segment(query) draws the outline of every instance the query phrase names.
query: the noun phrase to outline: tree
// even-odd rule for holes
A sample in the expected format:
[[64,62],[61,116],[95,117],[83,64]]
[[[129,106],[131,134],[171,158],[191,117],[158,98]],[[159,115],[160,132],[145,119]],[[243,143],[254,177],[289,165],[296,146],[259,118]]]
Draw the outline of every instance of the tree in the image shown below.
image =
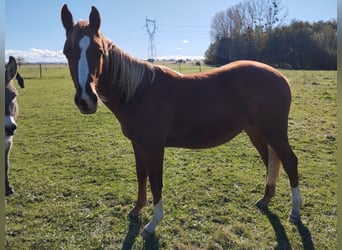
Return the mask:
[[268,33],[271,33],[274,28],[281,24],[282,24],[283,19],[284,21],[288,13],[286,8],[285,7],[281,5],[281,0],[268,0],[266,12],[265,10],[265,28]]
[[211,33],[212,39],[226,38],[243,34],[249,29],[256,33],[270,32],[284,21],[287,15],[287,9],[281,5],[281,0],[252,0],[248,1],[246,0],[229,8],[225,11],[218,12],[213,18],[211,26]]
[[[225,11],[218,12],[213,18],[211,26],[211,36],[214,41],[211,45],[211,49],[205,54],[208,56],[207,61],[222,61],[220,62],[233,61],[239,59],[258,59],[258,51],[264,46],[266,38],[265,36],[266,31],[270,32],[274,26],[281,22],[286,16],[282,11],[284,9],[280,4],[280,0],[255,0],[249,1],[245,0],[245,1],[237,4],[229,8]],[[215,54],[209,55],[211,50]],[[215,56],[221,57],[216,59]],[[222,48],[226,46],[228,48]]]
[[337,24],[335,20],[326,22],[309,23],[295,20],[289,26],[280,26],[287,14],[286,8],[281,5],[281,0],[252,0],[242,2],[216,14],[213,19],[211,27],[211,35],[213,40],[205,54],[205,62],[208,64],[221,65],[236,60],[247,59],[261,61],[279,67],[302,69],[336,69],[337,65]]
[[228,63],[232,61],[230,57],[231,55],[230,51],[229,50],[230,46],[228,45],[230,42],[228,38],[220,38],[215,41],[215,42],[211,44],[205,54],[205,63],[211,65],[222,65]]
[[261,52],[261,59],[265,62],[280,67],[289,67],[297,69],[336,69],[337,64],[336,57],[337,53],[336,34],[336,21],[328,22],[320,22],[312,24],[300,21],[293,21],[290,25],[277,28],[271,33],[269,38],[265,47]]

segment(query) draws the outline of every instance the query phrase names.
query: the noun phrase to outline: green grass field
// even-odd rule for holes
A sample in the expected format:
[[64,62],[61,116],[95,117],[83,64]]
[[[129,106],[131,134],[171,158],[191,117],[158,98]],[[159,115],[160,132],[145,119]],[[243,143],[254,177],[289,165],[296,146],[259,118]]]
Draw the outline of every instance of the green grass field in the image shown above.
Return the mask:
[[[19,70],[26,79],[26,89],[20,89],[19,103],[20,113],[17,130],[11,155],[10,178],[16,193],[6,199],[6,249],[272,249],[276,247],[280,249],[336,249],[337,202],[336,143],[337,126],[336,111],[336,71],[281,71],[289,78],[292,87],[293,101],[289,123],[289,133],[290,141],[299,159],[300,185],[303,196],[302,224],[296,226],[289,223],[287,219],[291,206],[290,190],[287,177],[282,169],[276,194],[267,211],[261,212],[253,205],[263,194],[265,179],[265,169],[259,156],[245,134],[241,134],[228,143],[219,147],[205,150],[166,149],[164,165],[164,205],[166,216],[158,228],[155,236],[145,242],[140,235],[141,228],[152,216],[152,197],[149,191],[149,206],[144,209],[139,220],[130,222],[126,215],[134,205],[137,195],[134,155],[129,141],[122,134],[116,119],[102,103],[95,115],[82,116],[73,102],[74,90],[68,69],[63,66],[43,68],[43,77],[39,80],[39,73],[26,65]],[[188,71],[187,67],[182,67],[183,73]]]

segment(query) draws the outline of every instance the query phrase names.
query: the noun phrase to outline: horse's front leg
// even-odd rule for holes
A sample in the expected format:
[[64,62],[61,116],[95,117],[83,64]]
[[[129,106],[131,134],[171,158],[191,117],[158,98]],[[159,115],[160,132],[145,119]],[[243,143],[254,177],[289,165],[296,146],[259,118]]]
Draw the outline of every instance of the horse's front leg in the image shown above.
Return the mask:
[[146,160],[141,148],[133,143],[133,147],[135,155],[136,165],[136,171],[138,183],[138,196],[135,207],[129,212],[129,217],[132,219],[136,218],[139,214],[142,208],[146,206],[147,202],[147,192],[146,188],[147,180],[147,169]]
[[162,197],[163,177],[163,166],[164,148],[160,147],[161,148],[156,148],[145,150],[145,155],[148,166],[148,173],[151,190],[152,191],[154,208],[153,212],[153,216],[147,225],[145,225],[142,235],[145,238],[149,236],[154,234],[155,230],[158,225],[164,218],[164,213]]
[[8,139],[6,135],[5,142],[5,194],[6,196],[10,195],[14,193],[14,191],[10,185],[9,180],[9,176],[8,178],[9,172],[9,155],[12,143],[12,137],[8,137]]
[[151,187],[153,195],[154,205],[153,216],[149,223],[144,226],[144,231],[143,229],[142,236],[145,238],[150,236],[154,234],[155,230],[159,223],[163,220],[164,216],[164,211],[163,206],[162,195],[161,197],[162,187],[160,186],[152,186],[151,184]]

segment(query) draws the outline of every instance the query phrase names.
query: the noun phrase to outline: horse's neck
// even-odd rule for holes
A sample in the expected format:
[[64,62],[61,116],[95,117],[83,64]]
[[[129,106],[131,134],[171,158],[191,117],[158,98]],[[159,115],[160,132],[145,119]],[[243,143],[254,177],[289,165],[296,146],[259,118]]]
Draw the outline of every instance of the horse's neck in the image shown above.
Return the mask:
[[104,59],[102,72],[103,76],[101,80],[103,84],[112,85],[109,81],[111,81],[112,78],[113,80],[113,69],[112,71],[113,64],[112,57],[113,49],[114,45],[113,44],[109,39],[103,38],[103,45],[105,54]]
[[105,54],[103,61],[102,75],[98,84],[98,91],[100,99],[104,102],[107,107],[111,109],[113,113],[117,114],[137,96],[138,87],[142,91],[154,81],[155,75],[155,68],[150,64],[137,60],[121,50],[117,47],[109,40],[103,40]]
[[120,89],[118,82],[120,78],[120,68],[119,71],[114,70],[115,65],[113,53],[117,53],[118,48],[108,39],[104,39],[103,42],[105,55],[103,59],[102,71],[102,75],[99,80],[97,90],[99,97],[104,104],[110,109],[119,120],[122,115],[123,110],[126,103],[125,97]]
[[153,82],[155,73],[153,66],[145,62],[142,62],[132,57],[117,47],[109,41],[104,42],[106,54],[104,58],[102,84],[106,85],[114,91],[119,91],[122,95],[126,97],[126,101],[129,101],[134,95],[138,87],[144,82]]

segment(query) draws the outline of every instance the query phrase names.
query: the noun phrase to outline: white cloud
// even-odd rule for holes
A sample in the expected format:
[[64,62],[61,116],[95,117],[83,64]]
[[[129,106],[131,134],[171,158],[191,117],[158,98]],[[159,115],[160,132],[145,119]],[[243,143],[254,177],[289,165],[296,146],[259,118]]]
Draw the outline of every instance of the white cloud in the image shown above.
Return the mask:
[[186,44],[190,43],[190,41],[188,40],[183,40],[183,43]]
[[28,50],[21,50],[11,49],[5,50],[5,60],[7,61],[9,56],[11,56],[16,57],[14,58],[20,57],[24,58],[25,62],[32,63],[66,63],[67,61],[62,51],[63,50],[55,51],[47,49],[40,49],[32,48]]
[[[8,57],[10,56],[14,56],[15,58],[20,57],[24,58],[25,62],[32,63],[67,63],[67,61],[62,51],[63,50],[58,51],[54,51],[47,49],[39,49],[31,48],[33,49],[25,50],[19,50],[11,49],[5,50],[5,61],[8,61]],[[196,56],[176,55],[170,55],[166,56],[160,56],[155,59],[160,60],[177,60],[181,59],[186,60],[202,60],[205,58],[202,56]],[[180,52],[184,49],[180,47],[176,49]]]

